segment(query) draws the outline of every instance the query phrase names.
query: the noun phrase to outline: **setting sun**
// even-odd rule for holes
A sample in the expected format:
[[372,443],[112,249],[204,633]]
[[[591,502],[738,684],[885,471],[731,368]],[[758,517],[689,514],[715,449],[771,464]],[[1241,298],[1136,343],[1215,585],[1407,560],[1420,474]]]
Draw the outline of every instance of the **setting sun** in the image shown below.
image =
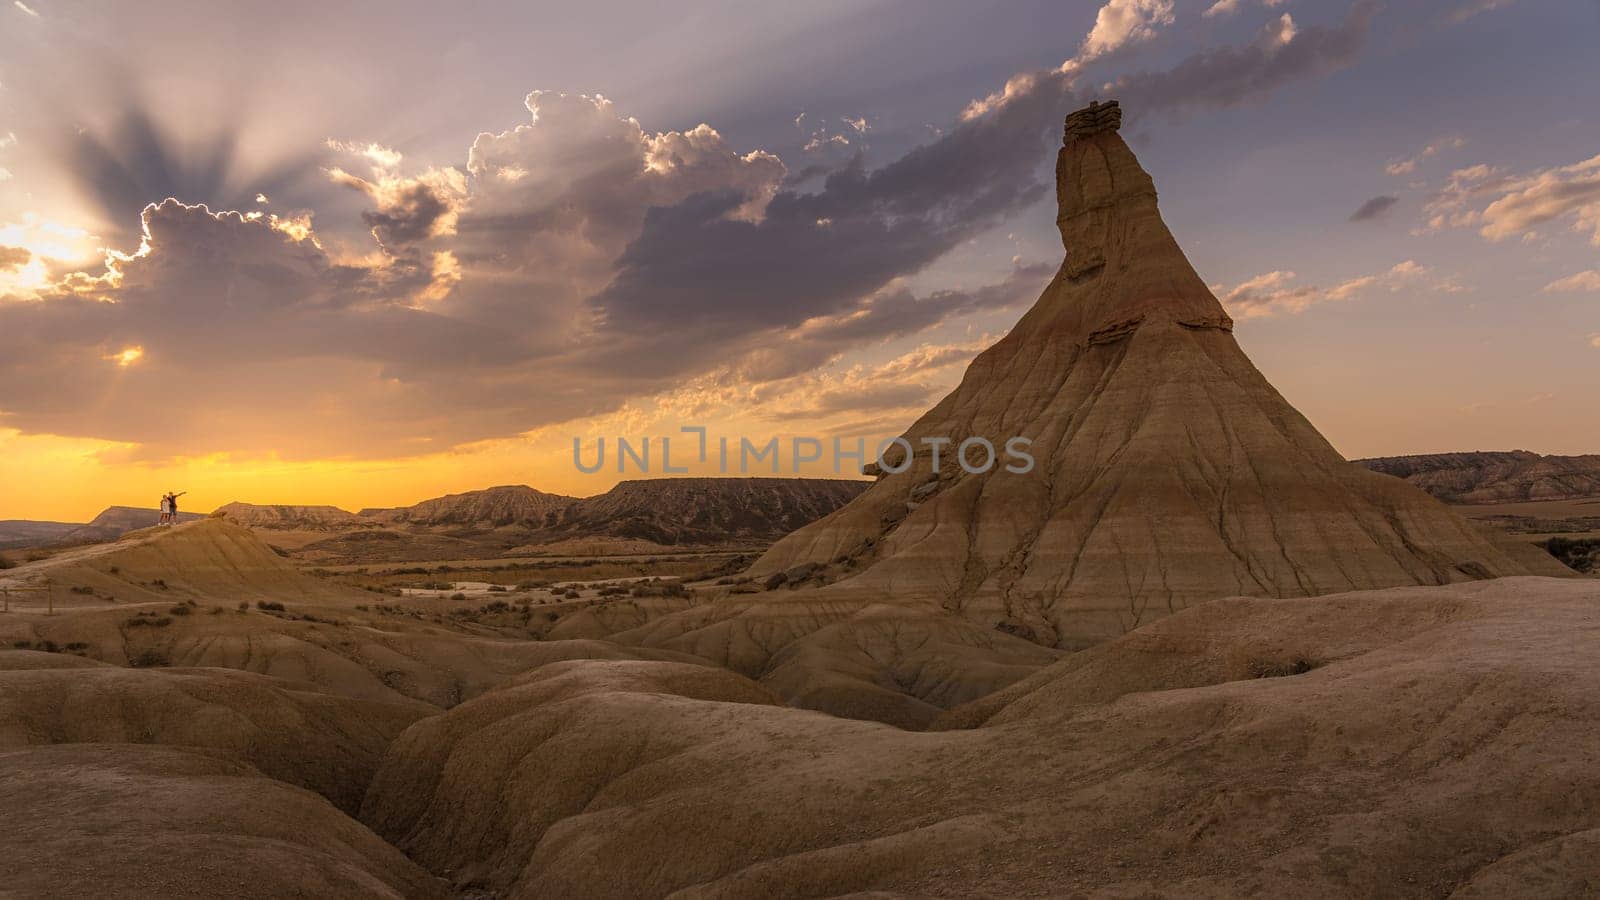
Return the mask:
[[108,355],[102,358],[115,362],[119,367],[127,367],[139,361],[144,355],[144,347],[135,345],[125,348],[119,352]]

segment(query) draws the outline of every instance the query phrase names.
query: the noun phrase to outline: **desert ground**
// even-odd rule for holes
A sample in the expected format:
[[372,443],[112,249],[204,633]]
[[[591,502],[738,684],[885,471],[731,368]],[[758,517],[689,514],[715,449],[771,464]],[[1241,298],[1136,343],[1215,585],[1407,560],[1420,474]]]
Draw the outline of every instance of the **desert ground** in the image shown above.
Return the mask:
[[[595,504],[508,488],[397,512],[249,507],[37,554],[0,573],[10,604],[0,624],[0,895],[123,897],[1547,897],[1600,895],[1600,581],[1561,564],[1527,531],[1475,522],[1413,482],[1349,463],[1261,376],[1233,338],[1231,321],[1160,220],[1153,181],[1118,134],[1118,108],[1098,105],[1069,116],[1056,170],[1065,263],[1034,306],[907,435],[1025,434],[1038,452],[1033,475],[972,474],[949,460],[885,460],[870,483],[785,486],[751,519],[757,485],[674,485],[706,518],[645,515],[632,487]],[[1590,499],[1520,500],[1503,518],[1582,519]]]

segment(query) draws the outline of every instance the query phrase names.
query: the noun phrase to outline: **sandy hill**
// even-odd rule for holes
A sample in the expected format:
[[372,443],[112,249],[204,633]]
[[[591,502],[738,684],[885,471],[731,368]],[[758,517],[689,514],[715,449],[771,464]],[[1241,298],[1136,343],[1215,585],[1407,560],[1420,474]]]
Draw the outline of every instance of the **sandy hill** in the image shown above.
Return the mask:
[[282,530],[330,531],[362,527],[371,524],[355,514],[332,506],[320,505],[262,505],[240,502],[232,502],[216,509],[213,514],[225,517],[229,522],[251,528]]
[[202,518],[172,527],[154,527],[124,534],[120,539],[69,549],[42,561],[27,563],[3,572],[0,583],[51,584],[71,591],[70,606],[103,605],[108,597],[120,602],[171,602],[184,600],[242,602],[297,600],[340,601],[362,596],[305,574],[275,552],[248,529],[220,518]]
[[[1073,115],[1057,163],[1058,220],[1067,256],[1055,279],[1007,336],[976,358],[957,389],[910,427],[904,438],[919,452],[905,471],[885,475],[857,501],[775,544],[752,570],[759,577],[810,562],[845,575],[837,590],[926,598],[989,624],[1012,622],[1050,644],[1082,647],[1202,600],[1235,594],[1284,597],[1563,571],[1529,548],[1499,543],[1418,489],[1350,465],[1264,378],[1237,345],[1229,318],[1159,217],[1154,184],[1115,129],[1120,117],[1101,108]],[[936,470],[922,438],[948,438],[953,446],[974,435],[1000,445],[1013,436],[1029,438],[1037,467],[1023,476],[996,466],[984,475],[964,472],[948,449]]]
[[1600,775],[1590,750],[1600,719],[1600,674],[1590,662],[1600,589],[1585,580],[1516,578],[1298,599],[1228,599],[1202,603],[1060,662],[986,702],[948,714],[949,730],[919,733],[786,708],[738,676],[655,663],[564,663],[544,667],[405,731],[386,756],[363,805],[362,820],[427,868],[499,896],[769,896],[1238,897],[1420,897],[1585,896],[1600,882]]
[[1566,456],[1548,456],[1520,450],[1504,452],[1464,452],[1375,458],[1356,460],[1357,464],[1373,471],[1402,478],[1445,502],[1461,504],[1479,504],[1559,500],[1600,497],[1600,455]]

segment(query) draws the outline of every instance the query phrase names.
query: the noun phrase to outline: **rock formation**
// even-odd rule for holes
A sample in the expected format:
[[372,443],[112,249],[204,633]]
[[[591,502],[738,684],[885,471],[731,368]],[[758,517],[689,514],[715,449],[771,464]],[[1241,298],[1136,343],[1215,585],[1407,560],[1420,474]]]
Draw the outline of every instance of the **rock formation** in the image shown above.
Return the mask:
[[[1116,131],[1121,109],[1110,103],[1070,115],[1056,167],[1059,229],[1068,255],[1055,278],[1009,334],[974,360],[958,387],[903,435],[914,456],[887,454],[881,479],[854,503],[773,545],[751,572],[759,578],[810,562],[845,578],[823,594],[933,601],[987,624],[1027,630],[1044,643],[1073,648],[1100,641],[1201,600],[1230,595],[1289,597],[1404,585],[1426,585],[1517,574],[1562,574],[1562,569],[1530,548],[1500,544],[1416,488],[1351,466],[1266,380],[1237,346],[1230,318],[1193,268],[1160,217],[1153,183]],[[955,459],[957,445],[969,437],[985,437],[998,448],[1014,436],[1029,439],[1036,465],[1028,475],[1006,471],[999,462],[983,474],[969,474]],[[949,439],[936,469],[926,440]],[[985,460],[981,446],[968,452],[974,469]]]

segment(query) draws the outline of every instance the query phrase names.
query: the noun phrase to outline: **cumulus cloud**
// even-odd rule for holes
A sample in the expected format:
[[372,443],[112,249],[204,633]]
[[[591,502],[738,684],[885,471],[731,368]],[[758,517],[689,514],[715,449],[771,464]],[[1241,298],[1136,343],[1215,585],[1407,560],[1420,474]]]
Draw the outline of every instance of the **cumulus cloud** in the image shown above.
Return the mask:
[[1447,185],[1430,199],[1425,207],[1428,231],[1452,227],[1477,227],[1481,236],[1495,242],[1515,237],[1528,241],[1538,236],[1537,227],[1561,220],[1570,220],[1569,228],[1589,235],[1590,243],[1600,247],[1600,155],[1571,164],[1516,175],[1483,163],[1454,171]]
[[1376,220],[1386,215],[1399,201],[1398,197],[1390,195],[1382,195],[1372,198],[1362,203],[1350,217],[1350,221],[1359,222]]
[[1543,290],[1548,293],[1589,292],[1600,292],[1600,270],[1591,269],[1579,272],[1567,277],[1553,281],[1546,285]]
[[[1377,291],[1395,292],[1420,285],[1431,273],[1430,269],[1411,260],[1404,260],[1384,272],[1347,279],[1327,288],[1295,284],[1297,277],[1293,271],[1276,270],[1254,277],[1231,288],[1213,287],[1229,314],[1238,320],[1302,313],[1313,306],[1325,303],[1347,301]],[[1434,290],[1453,292],[1454,283],[1446,279],[1434,281],[1429,287]]]
[[1094,25],[1083,42],[1077,61],[1081,63],[1110,53],[1126,45],[1150,39],[1161,26],[1169,25],[1174,21],[1172,0],[1108,0],[1098,11]]

